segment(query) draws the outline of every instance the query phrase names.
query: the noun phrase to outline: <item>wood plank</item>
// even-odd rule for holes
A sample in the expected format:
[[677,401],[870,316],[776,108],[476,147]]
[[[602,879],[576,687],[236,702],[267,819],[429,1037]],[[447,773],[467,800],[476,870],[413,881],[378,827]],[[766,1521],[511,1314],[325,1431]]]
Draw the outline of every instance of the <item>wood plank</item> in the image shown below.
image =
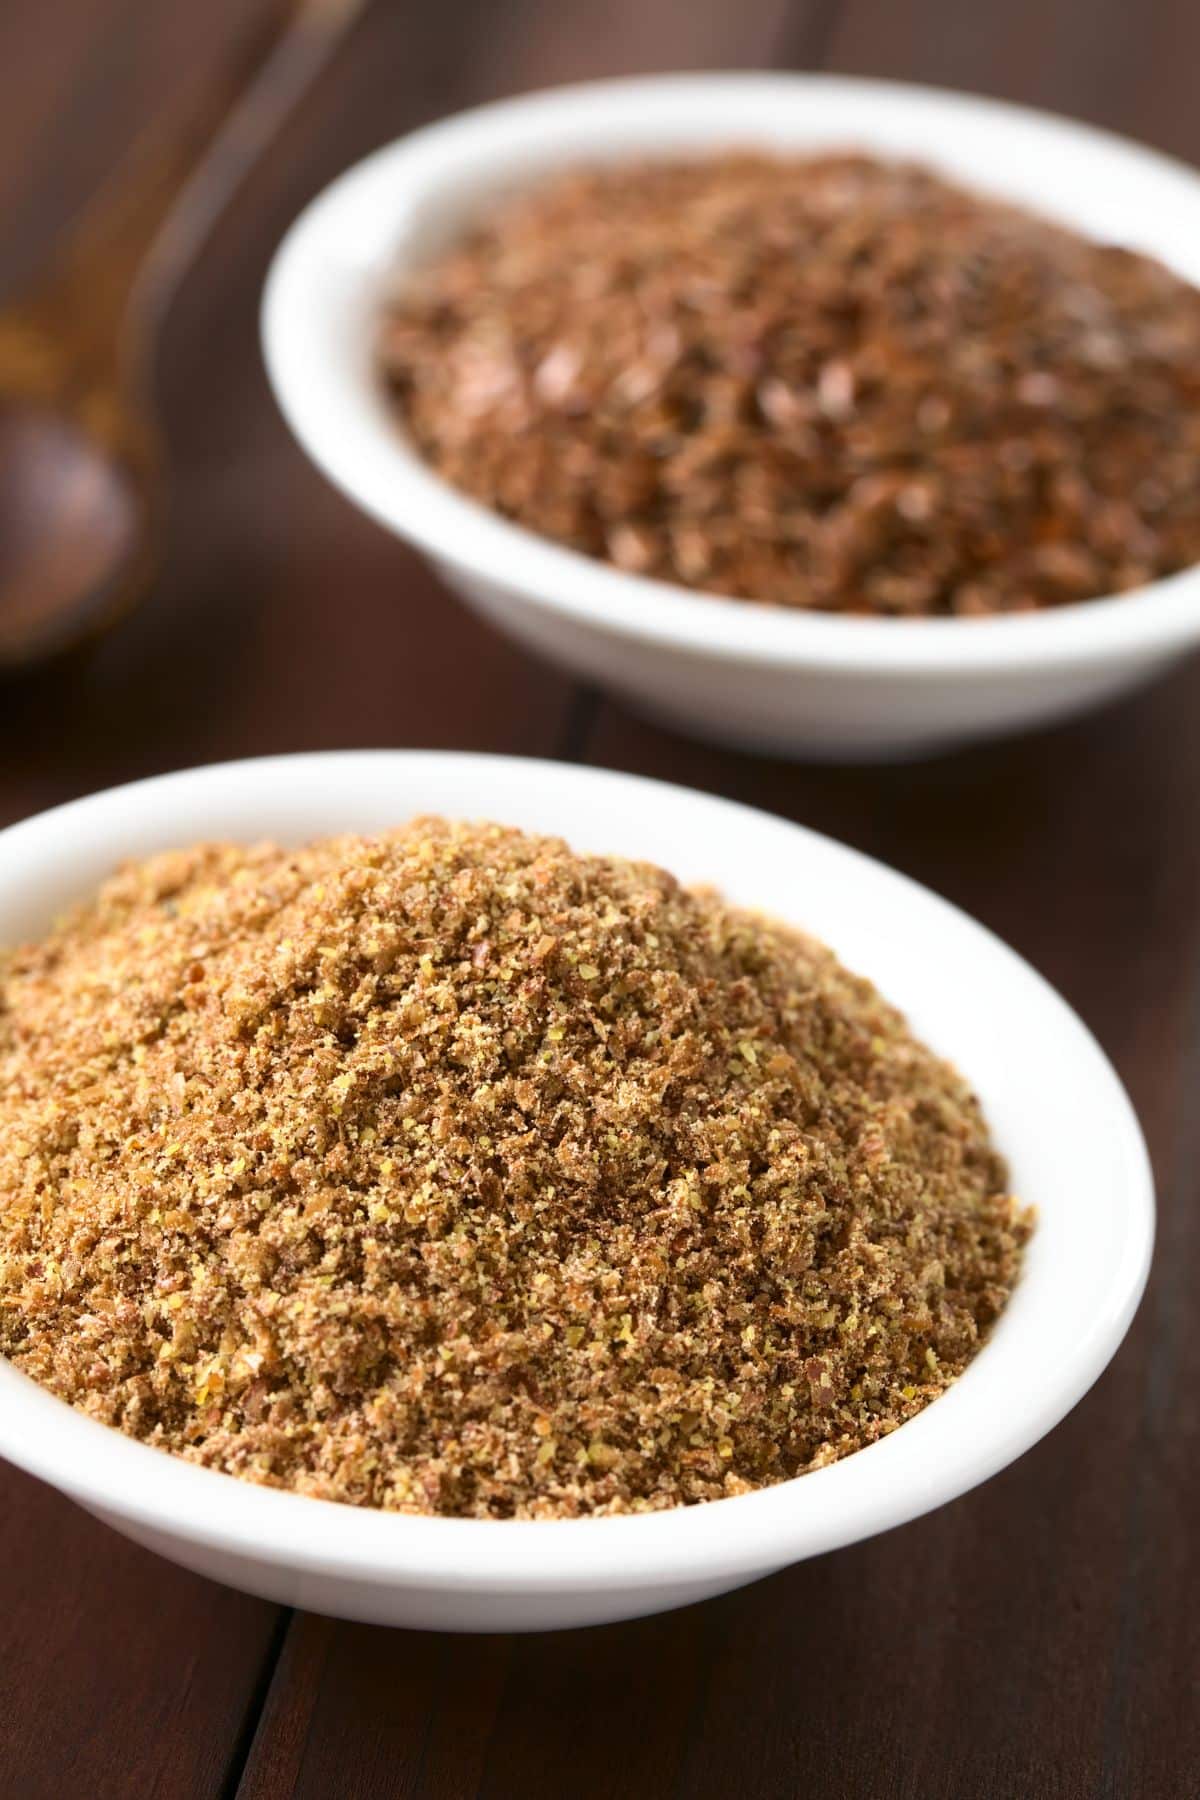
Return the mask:
[[[632,720],[617,706],[571,711],[566,687],[468,618],[407,555],[328,492],[285,439],[259,373],[252,310],[271,243],[300,203],[346,161],[419,118],[520,86],[637,68],[811,61],[827,32],[833,66],[976,87],[1081,113],[1200,158],[1191,87],[1200,23],[1182,1],[1153,0],[1134,17],[1114,0],[1021,0],[986,13],[942,0],[847,0],[844,6],[633,4],[581,10],[522,0],[502,11],[464,0],[434,9],[379,9],[229,220],[173,319],[162,370],[178,487],[168,565],[156,603],[91,659],[0,695],[0,819],[124,777],[217,756],[342,743],[411,742],[538,750],[549,745],[744,798],[835,833],[929,881],[993,924],[1065,989],[1119,1064],[1145,1120],[1163,1188],[1162,1248],[1151,1294],[1126,1351],[1074,1417],[1010,1472],[933,1518],[685,1614],[560,1638],[448,1640],[297,1618],[280,1658],[240,1791],[248,1795],[839,1795],[1186,1794],[1200,1760],[1194,1675],[1200,1656],[1196,1538],[1190,1523],[1200,1351],[1187,1285],[1198,1251],[1194,1083],[1200,1076],[1200,1009],[1195,996],[1200,887],[1194,784],[1200,717],[1195,670],[1080,726],[907,769],[809,771],[696,747]],[[239,1725],[271,1648],[272,1611],[167,1568],[7,1471],[0,1479],[7,1554],[0,1568],[0,1740],[12,1793],[212,1793],[236,1756]],[[93,112],[96,132],[121,132],[84,66],[89,46],[147,44],[174,9],[66,0],[63,55],[29,58],[42,92]],[[0,115],[0,150],[36,130],[41,162],[14,204],[25,243],[88,177],[87,133],[50,130],[44,107],[24,99]],[[27,62],[7,14],[0,24],[0,74]]]
[[219,1794],[243,1730],[252,1724],[258,1683],[273,1658],[276,1609],[184,1572],[126,1541],[41,1484],[0,1463],[0,1517],[3,1521],[3,1555],[0,1559],[0,1792],[14,1800],[61,1800],[67,1795],[96,1800],[127,1800],[133,1795],[162,1800],[196,1800]]
[[[292,1626],[239,1793],[249,1795],[326,1794],[353,1769],[354,1793],[562,1792],[568,1780],[584,1795],[667,1792],[681,1768],[695,1693],[691,1627],[677,1620],[652,1621],[637,1629],[662,1652],[655,1657],[672,1671],[669,1731],[660,1687],[648,1707],[645,1689],[631,1686],[625,1635],[620,1631],[581,1634],[568,1640],[437,1639],[297,1617]],[[584,14],[540,0],[518,0],[473,72],[477,100],[542,83],[671,66],[762,65],[781,52],[799,55],[828,22],[825,6],[758,0],[737,9],[672,0],[655,9],[628,0]],[[605,1713],[581,1715],[577,1696],[595,1692],[599,1681],[634,1726],[617,1752]],[[591,718],[588,707],[566,714],[560,753],[574,754],[578,730]],[[372,16],[364,37],[385,30],[384,18]],[[386,54],[377,54],[375,69],[386,67]]]
[[[807,771],[697,748],[608,710],[591,751],[604,762],[706,787],[830,832],[929,883],[982,918],[1034,961],[1082,1012],[1126,1079],[1147,1131],[1163,1195],[1159,1259],[1147,1301],[1126,1347],[1092,1394],[1046,1442],[1003,1476],[934,1518],[817,1566],[825,1575],[798,1570],[745,1601],[750,1644],[723,1651],[721,1670],[772,1669],[772,1693],[747,1691],[708,1718],[699,1794],[722,1791],[712,1771],[731,1742],[746,1747],[774,1728],[784,1600],[770,1590],[829,1580],[829,1598],[796,1607],[794,1617],[833,1619],[834,1644],[791,1642],[793,1704],[838,1721],[837,1737],[809,1750],[812,1793],[1095,1793],[1179,1793],[1198,1753],[1191,1696],[1200,1632],[1177,1598],[1199,1579],[1194,1539],[1179,1516],[1200,1433],[1188,1396],[1197,1378],[1196,1333],[1185,1317],[1186,1271],[1200,1253],[1192,1118],[1196,1022],[1193,974],[1200,951],[1200,870],[1191,772],[1200,753],[1200,671],[1191,668],[1133,703],[1061,731],[906,769]],[[1116,1776],[1157,1757],[1158,1788]],[[1043,1760],[1057,1744],[1062,1785],[1049,1784]],[[889,1773],[889,1757],[909,1770],[910,1787]],[[1165,1731],[1167,1706],[1181,1722]]]
[[230,51],[280,0],[208,0],[204,9],[156,5],[154,0],[55,0],[52,29],[47,29],[47,9],[37,0],[12,0],[0,10],[0,209],[0,289],[33,271],[60,229],[95,190],[98,172],[110,168],[164,103],[221,69]]
[[1135,8],[1120,0],[1010,0],[1001,7],[956,6],[949,0],[846,0],[830,39],[828,66],[839,71],[909,79],[960,88],[1078,116],[1114,130],[1132,134],[1194,162],[1198,153],[1194,92],[1198,23],[1191,0],[1145,0]]
[[[1200,1336],[1187,1312],[1188,1270],[1200,1255],[1194,1086],[1200,1067],[1200,882],[1194,773],[1200,751],[1200,671],[1194,664],[1146,693],[1079,724],[908,768],[804,770],[696,746],[635,721],[616,705],[600,709],[589,758],[725,792],[840,836],[931,884],[999,930],[1061,987],[1096,1031],[1126,1080],[1147,1130],[1161,1190],[1159,1255],[1147,1300],[1126,1348],[1095,1391],[1049,1441],[1003,1477],[935,1519],[829,1562],[834,1640],[828,1654],[792,1648],[791,1682],[781,1685],[780,1603],[767,1595],[811,1578],[800,1570],[745,1600],[748,1644],[735,1633],[708,1688],[729,1698],[708,1717],[695,1793],[719,1793],[736,1768],[736,1748],[762,1741],[789,1695],[808,1717],[837,1719],[836,1733],[807,1746],[812,1793],[1184,1794],[1200,1761],[1196,1687],[1200,1625],[1180,1597],[1200,1587],[1200,1559],[1184,1513],[1200,1454],[1200,1422],[1191,1401],[1200,1372]],[[1200,160],[1200,125],[1179,73],[1200,54],[1200,18],[1168,3],[1143,8],[1026,2],[983,12],[935,0],[848,0],[830,40],[830,67],[963,86],[1067,110]],[[857,1562],[865,1593],[889,1595],[888,1611],[846,1609]],[[756,1678],[772,1670],[770,1702]]]
[[329,1795],[352,1766],[356,1796],[579,1795],[581,1800],[616,1800],[674,1792],[685,1766],[701,1663],[700,1615],[683,1612],[628,1626],[555,1635],[456,1637],[368,1628],[299,1616],[294,1620],[239,1794],[262,1800]]
[[425,44],[397,13],[381,9],[346,47],[328,81],[252,179],[185,289],[170,320],[161,357],[161,391],[172,460],[173,519],[161,581],[141,613],[82,662],[7,686],[0,712],[0,819],[6,821],[80,792],[194,762],[292,749],[408,743],[534,751],[552,749],[564,721],[568,684],[512,648],[448,597],[413,555],[353,509],[312,470],[287,433],[269,394],[258,345],[256,305],[273,247],[300,204],[339,167],[422,115],[444,46],[437,32]]
[[[75,1793],[117,1800],[131,1793],[183,1799],[218,1794],[274,1650],[277,1610],[172,1568],[123,1540],[42,1486],[0,1465],[0,1517],[5,1527],[0,1582],[0,1790],[25,1800]],[[199,74],[215,66],[236,8],[218,0],[206,16],[212,32],[175,9],[97,7],[88,0],[60,0],[50,32],[41,7],[7,7],[0,16],[0,198],[4,219],[2,275],[10,281],[25,272],[94,183],[96,167],[123,150],[152,109],[180,56]],[[109,715],[127,723],[128,708],[117,712],[92,667],[0,689],[0,821],[103,781],[105,751],[96,748]]]
[[[472,67],[452,38],[458,19],[436,13],[427,26],[381,8],[372,31],[348,45],[330,84],[264,163],[217,234],[171,318],[161,357],[161,390],[172,457],[172,517],[161,580],[141,613],[84,659],[0,687],[0,824],[111,783],[201,761],[310,747],[421,744],[548,752],[563,728],[569,688],[471,619],[406,551],[335,496],[289,440],[268,393],[257,346],[257,300],[268,257],[297,207],[341,165],[454,97]],[[237,1778],[242,1742],[278,1650],[276,1609],[174,1570],[6,1468],[0,1471],[4,1548],[0,1570],[0,1792],[25,1800],[140,1794],[201,1800]],[[56,0],[54,32],[31,26],[32,6],[0,13],[0,195],[4,204],[4,275],[22,275],[109,164],[180,87],[217,68],[269,0],[214,0],[208,8],[157,7],[148,0]]]
[[[1183,1794],[1200,1752],[1193,1732],[1197,1622],[1176,1596],[1196,1589],[1194,1537],[1182,1518],[1197,1437],[1186,1399],[1197,1379],[1197,1334],[1184,1323],[1187,1260],[1196,1258],[1195,1147],[1185,1132],[1193,1067],[1200,882],[1192,772],[1200,753],[1196,670],[1078,726],[905,769],[807,770],[690,745],[603,703],[578,749],[592,760],[724,792],[828,830],[912,872],[977,913],[1041,966],[1083,1012],[1115,1059],[1144,1118],[1166,1194],[1168,1252],[1129,1345],[1089,1399],[1050,1439],[997,1480],[931,1519],[675,1618],[509,1645],[499,1699],[494,1653],[343,1627],[294,1629],[302,1685],[282,1667],[248,1771],[245,1794],[323,1793],[352,1744],[361,1746],[356,1791],[496,1795],[645,1793],[953,1796]],[[1138,57],[1130,59],[1122,14],[1067,5],[1050,20],[1026,4],[989,17],[936,0],[882,7],[850,0],[831,36],[832,66],[995,89],[1152,134],[1173,148],[1200,152],[1190,110],[1144,121],[1144,94],[1181,92],[1163,71],[1164,9],[1153,9]],[[283,1735],[300,1750],[277,1787],[270,1782],[271,1748]],[[372,1700],[378,1683],[413,1700],[399,1721]],[[426,1746],[453,1737],[453,1765],[429,1762]]]

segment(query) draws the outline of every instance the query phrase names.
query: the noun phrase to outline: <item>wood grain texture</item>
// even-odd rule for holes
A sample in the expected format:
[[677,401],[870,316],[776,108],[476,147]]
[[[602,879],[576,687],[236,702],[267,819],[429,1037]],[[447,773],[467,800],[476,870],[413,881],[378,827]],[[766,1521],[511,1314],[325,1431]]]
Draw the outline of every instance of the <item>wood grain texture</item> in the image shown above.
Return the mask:
[[[1193,1051],[1198,1022],[1193,976],[1200,953],[1200,858],[1196,851],[1195,771],[1200,764],[1200,672],[1193,667],[1127,705],[1061,731],[918,766],[870,771],[808,771],[693,748],[607,709],[591,749],[603,761],[707,787],[833,833],[940,890],[1000,932],[1062,989],[1100,1038],[1128,1084],[1148,1135],[1160,1185],[1160,1251],[1150,1291],[1127,1345],[1092,1394],[1046,1443],[998,1480],[929,1521],[852,1553],[883,1580],[903,1566],[904,1596],[845,1642],[836,1669],[816,1643],[801,1684],[817,1710],[839,1716],[838,1753],[850,1766],[821,1762],[816,1793],[1087,1795],[1188,1794],[1197,1756],[1195,1687],[1200,1645],[1195,1613],[1179,1596],[1198,1592],[1200,1568],[1184,1514],[1198,1461],[1196,1329],[1186,1318],[1186,1296],[1199,1255]],[[889,1717],[885,1747],[873,1734],[879,1656],[909,1708]],[[887,1756],[909,1766],[911,1786],[884,1764]]]
[[0,1513],[4,1551],[0,1559],[0,1793],[8,1800],[59,1800],[70,1794],[94,1800],[188,1800],[219,1793],[242,1730],[252,1727],[257,1683],[274,1650],[275,1609],[180,1570],[127,1542],[40,1484],[0,1463]]
[[[195,762],[308,747],[412,744],[552,752],[567,719],[565,684],[513,651],[454,605],[420,565],[333,495],[291,444],[268,393],[257,349],[257,299],[268,258],[295,209],[347,160],[427,114],[431,70],[439,65],[445,105],[465,98],[440,31],[423,39],[390,11],[379,36],[350,44],[330,85],[265,162],[218,233],[172,317],[162,348],[159,384],[172,456],[172,523],[164,574],[149,603],[122,631],[73,663],[0,686],[0,824],[103,786]],[[144,1796],[189,1800],[225,1792],[274,1655],[276,1610],[171,1569],[7,1468],[0,1470],[0,1795],[6,1800]],[[262,9],[244,0],[214,0],[209,8],[55,0],[56,30],[34,29],[35,6],[0,9],[0,187],[5,203],[0,278],[17,281],[168,96],[176,79],[196,85],[218,70]],[[341,80],[359,97],[349,110],[337,92]],[[372,82],[382,56],[388,80]]]
[[[1095,119],[1200,162],[1200,15],[1189,0],[986,0],[744,0],[627,0],[581,9],[540,0],[439,0],[438,5],[378,6],[235,207],[183,296],[162,351],[161,388],[175,462],[176,507],[168,568],[150,607],[88,660],[0,692],[0,822],[129,776],[225,756],[338,745],[423,743],[570,755],[724,792],[834,834],[930,883],[1002,933],[1066,993],[1113,1057],[1144,1119],[1160,1186],[1160,1251],[1148,1298],[1124,1351],[1074,1415],[1016,1467],[933,1517],[686,1613],[561,1637],[455,1639],[375,1630],[299,1615],[277,1641],[274,1610],[168,1569],[19,1476],[0,1475],[6,1554],[0,1561],[0,1794],[238,1792],[247,1800],[320,1797],[746,1796],[903,1796],[905,1800],[1079,1800],[1193,1796],[1200,1767],[1200,1568],[1193,1495],[1200,1459],[1200,1333],[1192,1297],[1200,1247],[1200,829],[1200,667],[1078,725],[908,768],[812,770],[697,747],[587,698],[470,619],[418,563],[329,491],[288,441],[266,394],[255,339],[256,294],[273,244],[295,210],[337,170],[381,140],[442,111],[541,82],[671,66],[823,66],[973,88]],[[160,96],[173,58],[216,59],[254,4],[215,0],[205,10],[138,0],[55,0],[62,28],[35,41],[0,12],[0,111],[0,269],[19,270]]]
[[[1200,1560],[1186,1514],[1200,1460],[1200,1335],[1186,1302],[1200,1257],[1196,1092],[1200,1022],[1200,861],[1196,848],[1200,670],[1194,665],[1129,702],[1068,728],[904,769],[804,771],[687,745],[604,706],[588,751],[595,759],[728,793],[843,837],[942,891],[998,930],[1058,985],[1100,1037],[1129,1087],[1147,1131],[1160,1189],[1159,1252],[1147,1299],[1127,1346],[1094,1392],[1050,1440],[1001,1479],[933,1520],[852,1554],[885,1570],[906,1567],[908,1600],[843,1643],[844,1655],[804,1666],[793,1692],[838,1715],[838,1737],[811,1773],[815,1793],[1191,1795],[1199,1770]],[[1200,50],[1200,18],[1177,7],[1026,3],[985,9],[924,0],[848,0],[829,39],[827,67],[963,86],[1060,109],[1127,131],[1200,162],[1200,122],[1176,66]],[[875,1658],[903,1673],[902,1698],[877,1741],[878,1698],[869,1679]],[[947,1590],[944,1572],[953,1556],[958,1576]]]

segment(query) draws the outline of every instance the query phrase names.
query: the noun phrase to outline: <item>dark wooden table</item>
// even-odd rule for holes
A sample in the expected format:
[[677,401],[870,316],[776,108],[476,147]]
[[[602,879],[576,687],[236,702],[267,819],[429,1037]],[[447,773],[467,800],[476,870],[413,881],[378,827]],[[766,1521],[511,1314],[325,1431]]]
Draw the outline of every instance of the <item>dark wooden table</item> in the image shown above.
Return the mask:
[[[370,1629],[285,1611],[204,1582],[134,1548],[26,1477],[0,1469],[0,1795],[3,1799],[201,1796],[704,1796],[1123,1797],[1200,1793],[1200,1564],[1196,1504],[1200,1395],[1200,1105],[1200,663],[1114,710],[1063,730],[913,767],[847,771],[798,768],[704,749],[651,728],[525,657],[462,611],[411,556],[330,492],[288,439],[268,396],[256,347],[256,299],[269,253],[296,209],[340,168],[381,141],[463,104],[566,78],[677,67],[770,66],[870,72],[994,92],[1100,121],[1200,162],[1200,8],[1191,0],[496,0],[381,0],[222,226],[171,319],[159,377],[174,459],[175,509],[166,569],[150,606],[84,663],[0,689],[0,824],[101,786],[188,764],[265,752],[358,745],[454,746],[574,758],[663,776],[748,800],[838,835],[940,889],[1007,937],[1060,987],[1097,1032],[1130,1088],[1151,1142],[1162,1204],[1158,1261],[1140,1317],[1113,1368],[1052,1438],[984,1488],[921,1522],[689,1612],[566,1636],[458,1639]],[[221,62],[270,0],[7,0],[0,12],[0,278],[20,278],[139,126]]]

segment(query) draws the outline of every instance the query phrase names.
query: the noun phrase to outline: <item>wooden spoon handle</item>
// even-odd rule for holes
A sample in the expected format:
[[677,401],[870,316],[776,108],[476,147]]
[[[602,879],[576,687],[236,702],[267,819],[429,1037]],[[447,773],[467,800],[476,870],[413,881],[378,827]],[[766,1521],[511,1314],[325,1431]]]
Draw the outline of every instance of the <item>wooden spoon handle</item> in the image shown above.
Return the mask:
[[27,326],[35,323],[50,335],[79,386],[140,384],[145,379],[156,328],[182,277],[249,169],[324,67],[370,0],[294,0],[282,22],[272,21],[266,47],[260,40],[237,65],[208,87],[192,110],[149,129],[71,230],[45,279],[30,293],[20,309]]

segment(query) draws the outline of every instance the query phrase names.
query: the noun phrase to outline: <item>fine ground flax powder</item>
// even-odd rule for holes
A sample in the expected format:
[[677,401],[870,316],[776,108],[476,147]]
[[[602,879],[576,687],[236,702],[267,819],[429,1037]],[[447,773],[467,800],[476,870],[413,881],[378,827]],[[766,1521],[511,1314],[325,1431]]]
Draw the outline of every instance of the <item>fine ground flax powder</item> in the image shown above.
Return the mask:
[[0,1352],[59,1396],[143,1441],[249,1480],[364,1506],[491,1518],[618,1513],[706,1500],[790,1477],[871,1443],[932,1401],[972,1358],[1013,1288],[1030,1220],[1015,1205],[977,1103],[959,1075],[911,1037],[901,1016],[819,945],[638,863],[575,855],[560,841],[427,819],[373,839],[337,838],[301,850],[205,846],[125,868],[45,941],[0,961]]

